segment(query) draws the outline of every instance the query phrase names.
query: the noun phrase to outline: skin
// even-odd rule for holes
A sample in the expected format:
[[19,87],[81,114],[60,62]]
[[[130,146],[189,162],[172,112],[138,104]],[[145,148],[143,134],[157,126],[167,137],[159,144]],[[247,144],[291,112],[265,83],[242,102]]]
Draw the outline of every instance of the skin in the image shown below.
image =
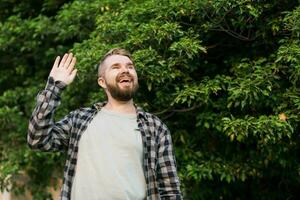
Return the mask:
[[74,68],[74,67],[76,63],[76,59],[73,55],[72,53],[67,54],[67,52],[60,61],[60,56],[56,57],[56,59],[54,63],[51,71],[49,76],[52,76],[55,81],[61,81],[67,84],[68,85],[73,82],[74,79],[77,73],[77,69]]
[[[104,60],[103,67],[104,74],[98,78],[98,83],[105,91],[107,95],[108,99],[107,103],[104,107],[107,109],[123,113],[131,114],[135,114],[136,110],[132,98],[128,101],[119,101],[113,98],[107,88],[107,84],[111,84],[118,85],[121,90],[128,90],[133,88],[134,84],[138,84],[138,79],[137,74],[132,61],[126,56],[118,55],[111,55]],[[72,53],[66,53],[61,60],[59,55],[55,61],[49,76],[52,76],[55,81],[62,81],[68,85],[72,83],[77,73],[77,69],[75,68],[76,60]],[[128,81],[122,83],[125,78]],[[119,75],[119,79],[117,78]]]
[[[108,57],[104,60],[103,67],[103,72],[104,71],[103,75],[98,78],[98,83],[105,91],[107,95],[108,99],[108,103],[104,106],[105,108],[119,112],[131,114],[135,114],[136,113],[132,98],[130,101],[119,101],[113,98],[107,88],[107,84],[113,84],[118,85],[120,89],[124,90],[133,89],[134,85],[138,83],[138,79],[137,74],[132,61],[126,56],[118,55],[112,55]],[[129,74],[129,76],[124,75],[124,78],[120,78],[123,79],[131,79],[130,82],[125,83],[117,82],[116,77],[121,74]]]

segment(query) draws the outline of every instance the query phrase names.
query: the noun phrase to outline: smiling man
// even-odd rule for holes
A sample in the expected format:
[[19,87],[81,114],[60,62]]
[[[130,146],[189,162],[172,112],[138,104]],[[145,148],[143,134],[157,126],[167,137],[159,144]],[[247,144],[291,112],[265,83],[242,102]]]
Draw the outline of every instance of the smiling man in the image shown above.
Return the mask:
[[67,151],[67,158],[64,170],[64,176],[61,196],[61,200],[80,200],[84,199],[93,200],[108,200],[182,199],[170,132],[165,124],[158,118],[152,114],[146,112],[134,104],[133,98],[138,88],[138,78],[131,55],[125,49],[112,49],[101,60],[98,69],[98,83],[104,90],[107,96],[107,103],[97,103],[89,108],[81,108],[70,113],[58,122],[54,122],[54,113],[60,102],[60,95],[63,89],[73,82],[77,72],[75,68],[76,60],[72,53],[64,55],[62,59],[57,57],[49,76],[46,88],[37,95],[37,103],[29,123],[28,138],[28,143],[31,148],[46,151]]

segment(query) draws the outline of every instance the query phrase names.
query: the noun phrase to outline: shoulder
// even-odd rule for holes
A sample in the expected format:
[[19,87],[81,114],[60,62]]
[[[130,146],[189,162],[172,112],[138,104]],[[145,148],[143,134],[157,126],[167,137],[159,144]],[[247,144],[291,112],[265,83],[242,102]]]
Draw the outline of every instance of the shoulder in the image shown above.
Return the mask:
[[154,114],[147,112],[145,112],[142,108],[138,107],[138,112],[139,118],[143,119],[147,125],[149,129],[154,129],[154,130],[162,133],[167,132],[169,132],[169,130],[167,126],[159,117]]
[[147,112],[145,112],[147,119],[152,122],[158,125],[160,125],[165,126],[165,125],[159,117],[154,114]]
[[77,118],[84,118],[89,116],[95,113],[96,112],[97,112],[102,108],[98,106],[102,104],[103,103],[96,103],[91,106],[89,107],[81,107],[71,112],[72,114],[73,112],[73,116],[75,116]]

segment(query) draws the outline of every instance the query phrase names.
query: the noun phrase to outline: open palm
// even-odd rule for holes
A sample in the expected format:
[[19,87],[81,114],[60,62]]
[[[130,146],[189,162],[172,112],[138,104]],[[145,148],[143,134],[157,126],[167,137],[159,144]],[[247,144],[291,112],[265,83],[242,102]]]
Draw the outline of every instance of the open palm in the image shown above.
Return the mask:
[[74,57],[72,53],[67,54],[67,52],[60,61],[60,56],[57,57],[55,61],[49,76],[52,76],[55,81],[61,81],[68,85],[73,82],[74,79],[76,75],[77,71],[74,67],[76,63],[76,57]]

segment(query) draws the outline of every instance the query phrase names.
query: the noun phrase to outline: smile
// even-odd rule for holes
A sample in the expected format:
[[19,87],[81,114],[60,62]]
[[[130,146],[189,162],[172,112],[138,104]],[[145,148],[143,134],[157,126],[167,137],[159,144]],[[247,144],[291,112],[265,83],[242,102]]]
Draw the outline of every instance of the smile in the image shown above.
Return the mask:
[[132,82],[132,79],[122,79],[118,82],[121,83],[128,83]]
[[120,83],[129,83],[133,82],[133,77],[131,76],[126,75],[124,76],[125,75],[117,77],[117,82]]

